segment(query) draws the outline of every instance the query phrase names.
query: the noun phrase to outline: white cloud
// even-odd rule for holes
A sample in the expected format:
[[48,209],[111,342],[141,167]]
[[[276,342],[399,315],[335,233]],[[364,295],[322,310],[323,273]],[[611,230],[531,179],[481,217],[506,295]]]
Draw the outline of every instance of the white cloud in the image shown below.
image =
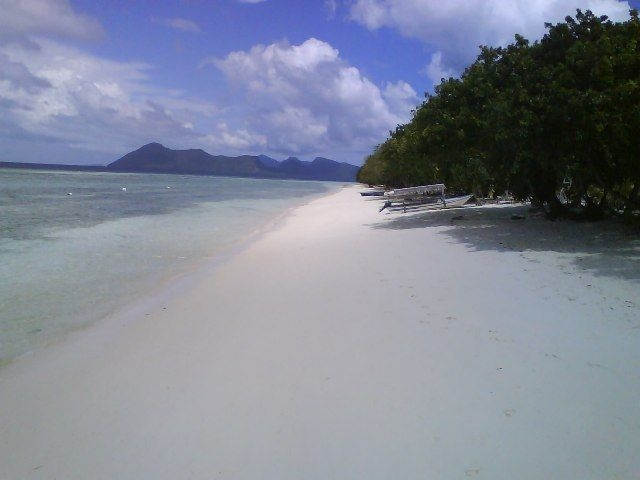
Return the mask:
[[454,69],[445,67],[442,60],[442,52],[439,51],[432,54],[430,62],[421,72],[425,75],[431,80],[433,84],[439,84],[443,78],[446,79],[456,76],[456,73]]
[[417,98],[416,93],[412,87],[407,83],[403,81],[398,81],[395,83],[388,83],[382,93],[383,97],[387,103],[391,111],[396,112],[408,112],[417,106],[416,102]]
[[[96,20],[74,12],[66,0],[0,0],[0,141],[5,152],[28,151],[27,144],[57,146],[58,160],[64,159],[65,145],[67,154],[83,160],[82,151],[95,160],[101,151],[105,160],[113,160],[115,152],[124,152],[152,140],[167,142],[173,146],[190,147],[202,134],[197,127],[202,121],[219,114],[220,110],[209,102],[189,98],[182,91],[154,88],[148,76],[153,70],[151,66],[138,62],[116,62],[87,53],[77,47],[66,44],[60,40],[90,40],[103,31]],[[166,24],[174,28],[193,31],[198,26],[183,19],[167,19]],[[30,160],[34,157],[19,157]]]
[[211,60],[227,77],[230,83],[239,88],[245,97],[249,130],[266,138],[266,148],[270,151],[291,154],[308,154],[339,150],[366,152],[386,134],[389,129],[408,120],[410,109],[420,103],[416,93],[408,84],[401,82],[386,85],[383,90],[361,74],[359,70],[340,58],[339,52],[328,43],[312,38],[299,45],[291,45],[286,42],[255,46],[248,51],[233,52],[223,59]]
[[200,101],[190,101],[178,93],[150,88],[147,83],[148,66],[140,63],[120,63],[89,55],[75,48],[40,39],[35,49],[21,44],[0,44],[0,112],[13,131],[7,133],[0,125],[0,135],[15,134],[15,129],[19,129],[19,134],[54,141],[62,141],[76,148],[105,152],[122,151],[124,147],[139,146],[142,141],[157,139],[182,143],[199,135],[192,129],[196,117],[215,113],[215,108]]
[[91,17],[74,12],[67,0],[0,0],[0,39],[15,39],[34,34],[39,35],[53,35],[59,37],[92,40],[99,38],[103,35],[103,30],[99,23]]
[[337,0],[325,0],[324,2],[324,6],[328,13],[328,17],[332,20],[335,16],[338,8]]
[[625,1],[610,0],[437,0],[355,0],[350,7],[349,17],[372,31],[385,27],[398,30],[404,36],[419,39],[439,52],[432,58],[427,70],[430,79],[454,70],[460,72],[477,54],[479,45],[503,45],[512,41],[515,33],[519,33],[530,39],[540,38],[544,33],[544,22],[561,22],[566,16],[575,14],[576,9],[591,10],[598,15],[607,15],[614,20],[622,20],[628,18],[629,3]]
[[201,143],[215,151],[219,149],[225,149],[226,152],[230,149],[240,153],[247,153],[249,150],[257,148],[266,148],[267,144],[267,138],[263,135],[251,133],[244,129],[233,130],[228,126],[226,122],[219,122],[214,128],[212,132],[198,138],[197,140]]
[[24,64],[13,61],[6,54],[0,54],[0,70],[2,73],[0,77],[0,89],[5,88],[16,91],[23,90],[29,93],[34,93],[52,86],[49,82],[43,78],[35,76],[31,72]]
[[183,31],[191,33],[201,33],[201,29],[197,23],[193,21],[182,18],[177,18],[155,19],[155,17],[152,21],[169,27],[174,29]]
[[[377,85],[340,57],[340,53],[328,43],[313,38],[295,46],[284,42],[229,53],[225,58],[203,60],[203,65],[214,64],[227,78],[233,90],[226,96],[232,101],[224,112],[209,102],[188,97],[184,92],[154,87],[152,81],[153,67],[141,62],[119,62],[100,57],[64,42],[93,40],[102,29],[96,20],[75,12],[66,0],[0,0],[0,140],[4,152],[29,161],[42,160],[39,152],[46,148],[49,160],[61,161],[95,159],[113,160],[115,156],[155,139],[175,148],[201,147],[213,152],[226,154],[265,153],[277,155],[330,156],[346,160],[359,160],[397,124],[407,122],[410,112],[420,101],[412,87],[402,81]],[[195,31],[193,25],[175,18],[162,20],[167,26]],[[30,149],[32,153],[29,158],[20,154]]]

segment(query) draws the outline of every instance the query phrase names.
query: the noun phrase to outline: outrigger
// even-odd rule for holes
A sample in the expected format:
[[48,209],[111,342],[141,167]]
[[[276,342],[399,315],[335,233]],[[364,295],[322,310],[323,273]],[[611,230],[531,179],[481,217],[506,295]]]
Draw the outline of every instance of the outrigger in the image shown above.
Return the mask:
[[426,206],[434,208],[448,208],[461,207],[470,201],[474,196],[473,194],[447,198],[445,195],[446,186],[443,184],[433,184],[420,186],[396,189],[383,193],[386,200],[379,212],[385,209],[394,210],[401,210],[405,213],[409,210],[416,210],[422,206]]

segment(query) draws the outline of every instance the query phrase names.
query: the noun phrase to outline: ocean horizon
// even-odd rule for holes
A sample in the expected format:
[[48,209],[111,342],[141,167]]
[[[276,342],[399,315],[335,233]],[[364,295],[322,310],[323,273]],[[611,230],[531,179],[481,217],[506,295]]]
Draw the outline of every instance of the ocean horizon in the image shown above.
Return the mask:
[[324,182],[153,174],[136,174],[2,169],[0,173],[0,366],[70,332],[90,324],[129,304],[173,276],[188,272],[248,235],[259,230],[280,214],[336,187],[335,183]]

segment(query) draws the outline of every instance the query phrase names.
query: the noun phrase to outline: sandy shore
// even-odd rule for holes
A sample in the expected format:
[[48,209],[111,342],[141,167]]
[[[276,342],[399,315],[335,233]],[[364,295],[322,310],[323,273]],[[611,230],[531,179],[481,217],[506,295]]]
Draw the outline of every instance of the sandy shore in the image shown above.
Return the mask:
[[[356,188],[348,188],[295,210],[283,224],[220,265],[207,268],[163,293],[0,371],[0,479],[114,480],[241,479],[640,479],[640,245],[621,234],[605,234],[599,225],[547,221],[531,216],[524,207],[488,208],[401,215],[377,213],[378,203],[358,197]],[[526,220],[510,220],[514,212],[524,213]]]

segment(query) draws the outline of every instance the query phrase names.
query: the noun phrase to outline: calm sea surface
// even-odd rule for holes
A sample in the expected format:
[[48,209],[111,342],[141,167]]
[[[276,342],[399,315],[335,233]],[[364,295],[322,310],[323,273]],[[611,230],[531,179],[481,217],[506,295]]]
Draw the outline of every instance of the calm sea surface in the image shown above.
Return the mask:
[[189,270],[225,247],[253,232],[290,207],[300,204],[337,186],[331,183],[187,176],[72,172],[53,172],[0,169],[0,365],[53,339],[105,316],[171,276]]

